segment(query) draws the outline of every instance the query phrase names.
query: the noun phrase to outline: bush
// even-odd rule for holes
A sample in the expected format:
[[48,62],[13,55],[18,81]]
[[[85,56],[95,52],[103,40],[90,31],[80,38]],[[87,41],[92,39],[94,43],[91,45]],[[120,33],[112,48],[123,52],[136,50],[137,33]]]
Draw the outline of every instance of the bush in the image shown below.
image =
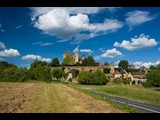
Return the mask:
[[138,81],[137,83],[140,84],[143,82],[139,80]]
[[61,79],[64,74],[64,71],[62,69],[58,68],[54,68],[52,71],[52,73],[53,77],[54,77],[58,80],[60,77]]
[[121,84],[122,82],[120,78],[115,78],[113,82],[116,84]]
[[107,83],[108,81],[109,83],[109,79],[107,79],[103,72],[100,70],[95,71],[97,72],[92,73],[88,71],[86,72],[81,72],[78,76],[78,83],[83,84],[89,84],[92,85],[90,84],[95,85],[103,85]]
[[124,79],[121,81],[125,84],[130,84],[131,80],[132,79]]

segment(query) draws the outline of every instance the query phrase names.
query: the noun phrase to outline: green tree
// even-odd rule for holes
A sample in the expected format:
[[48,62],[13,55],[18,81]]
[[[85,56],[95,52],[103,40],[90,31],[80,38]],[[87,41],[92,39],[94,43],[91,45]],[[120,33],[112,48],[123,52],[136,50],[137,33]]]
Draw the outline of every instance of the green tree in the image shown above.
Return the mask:
[[50,67],[56,67],[60,66],[60,64],[58,58],[53,58],[53,59],[50,65],[52,66]]
[[68,55],[63,59],[62,64],[63,65],[74,65],[74,58],[73,60],[72,56]]
[[118,64],[118,66],[120,69],[122,76],[122,80],[123,78],[123,70],[126,70],[127,69],[129,64],[127,60],[121,60]]
[[30,76],[32,80],[48,81],[52,80],[51,79],[51,73],[49,68],[48,67],[48,66],[47,62],[43,61],[41,61],[35,60],[31,65],[30,69],[29,70]]
[[103,72],[101,70],[97,69],[96,72],[93,73],[88,71],[86,72],[81,72],[78,76],[78,83],[83,84],[87,84],[98,85],[102,85],[106,84],[109,80],[110,79],[107,79]]
[[127,69],[129,64],[127,60],[122,60],[118,63],[118,67],[123,70]]
[[83,66],[97,66],[99,64],[97,64],[92,56],[88,56],[88,58],[85,58],[82,63]]
[[60,77],[61,79],[64,74],[63,70],[59,68],[54,68],[53,70],[52,68],[52,73],[53,77],[57,79],[57,81]]
[[105,61],[104,66],[108,66],[109,64],[110,63],[106,62]]
[[104,73],[110,73],[110,70],[112,69],[108,68],[103,68]]

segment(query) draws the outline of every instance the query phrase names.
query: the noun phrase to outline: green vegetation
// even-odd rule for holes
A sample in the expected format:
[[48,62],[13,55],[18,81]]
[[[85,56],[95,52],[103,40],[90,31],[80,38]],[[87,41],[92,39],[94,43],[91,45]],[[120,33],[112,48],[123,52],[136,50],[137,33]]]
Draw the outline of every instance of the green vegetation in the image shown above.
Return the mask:
[[108,62],[104,62],[104,66],[108,66],[110,64]]
[[82,66],[97,66],[97,64],[92,56],[88,56],[88,58],[85,58],[82,63]]
[[78,83],[83,84],[87,84],[98,85],[102,85],[106,84],[109,80],[107,79],[105,75],[101,70],[97,69],[97,71],[93,73],[91,72],[81,72],[78,76]]
[[143,87],[160,87],[160,64],[156,66],[151,66],[150,69],[149,73],[147,75],[147,81],[141,85],[145,86]]
[[52,68],[52,73],[53,77],[54,77],[58,80],[60,77],[61,79],[64,74],[64,71],[62,69],[58,68],[54,68],[53,70]]
[[122,60],[118,63],[118,67],[122,70],[123,70],[127,69],[129,64],[127,60]]
[[62,64],[63,65],[73,65],[74,63],[74,58],[73,60],[72,56],[68,55],[63,59]]
[[58,58],[53,58],[52,62],[50,64],[51,67],[56,67],[60,66],[60,64]]
[[103,68],[104,73],[110,73],[110,70],[112,69],[108,68]]
[[90,90],[104,93],[113,95],[126,98],[140,101],[145,102],[151,103],[155,104],[160,105],[160,99],[159,101],[160,96],[160,92],[158,91],[153,90],[146,88],[145,88],[141,86],[124,85],[123,85],[106,85],[108,86],[103,86],[93,89],[95,88],[91,89]]

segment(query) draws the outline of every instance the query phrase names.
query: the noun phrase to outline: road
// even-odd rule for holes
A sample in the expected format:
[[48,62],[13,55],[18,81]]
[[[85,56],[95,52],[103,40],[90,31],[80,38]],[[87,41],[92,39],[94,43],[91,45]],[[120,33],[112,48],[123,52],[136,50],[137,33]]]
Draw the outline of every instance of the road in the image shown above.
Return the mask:
[[102,93],[91,91],[89,92],[93,92],[91,93],[102,96],[108,99],[110,99],[120,104],[125,104],[126,106],[126,104],[130,106],[132,106],[136,108],[139,108],[137,109],[141,112],[152,113],[160,113],[160,106],[159,105],[155,105],[141,102],[138,102],[133,100],[129,100],[125,98],[117,97]]

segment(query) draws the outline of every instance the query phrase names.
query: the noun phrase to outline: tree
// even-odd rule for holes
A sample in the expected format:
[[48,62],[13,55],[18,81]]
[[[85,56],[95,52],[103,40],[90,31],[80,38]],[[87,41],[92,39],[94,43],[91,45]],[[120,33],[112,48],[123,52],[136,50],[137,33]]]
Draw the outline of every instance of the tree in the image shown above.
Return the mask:
[[129,64],[127,60],[121,60],[118,65],[119,68],[123,70],[127,69]]
[[129,64],[127,60],[121,60],[118,64],[118,66],[120,69],[122,76],[122,80],[123,78],[123,70],[126,70],[127,69]]
[[104,73],[110,73],[110,70],[112,69],[108,68],[103,68]]
[[107,79],[103,72],[101,70],[97,69],[96,72],[93,73],[88,71],[86,72],[81,72],[78,76],[78,83],[83,84],[99,85],[103,85],[107,83],[109,80],[110,79]]
[[110,63],[106,62],[105,61],[104,66],[108,66],[109,64]]
[[32,80],[48,81],[51,81],[51,73],[49,67],[48,69],[48,65],[47,62],[43,61],[41,61],[35,60],[31,65],[31,66],[29,70],[30,76]]
[[88,56],[88,58],[85,58],[82,63],[83,66],[97,66],[99,64],[97,64],[92,56]]
[[62,64],[63,65],[73,65],[74,63],[74,58],[73,60],[72,56],[68,55],[63,59]]
[[52,66],[50,67],[56,67],[60,66],[60,64],[58,58],[53,58],[53,59],[50,65]]
[[60,77],[61,79],[64,74],[62,69],[58,68],[54,68],[53,70],[52,68],[52,73],[53,77],[54,77],[58,80]]

